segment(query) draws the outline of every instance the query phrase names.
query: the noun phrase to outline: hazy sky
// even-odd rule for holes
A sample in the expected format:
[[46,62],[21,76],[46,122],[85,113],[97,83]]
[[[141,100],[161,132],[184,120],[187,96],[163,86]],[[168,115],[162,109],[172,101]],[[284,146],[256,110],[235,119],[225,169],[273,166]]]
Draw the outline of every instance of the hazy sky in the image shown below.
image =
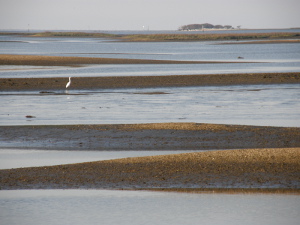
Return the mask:
[[237,26],[240,25],[244,28],[281,28],[300,27],[300,0],[193,0],[0,0],[0,29],[38,29],[49,30],[53,29],[78,30],[142,30],[143,28],[153,30],[175,30],[182,25],[197,23],[206,23]]

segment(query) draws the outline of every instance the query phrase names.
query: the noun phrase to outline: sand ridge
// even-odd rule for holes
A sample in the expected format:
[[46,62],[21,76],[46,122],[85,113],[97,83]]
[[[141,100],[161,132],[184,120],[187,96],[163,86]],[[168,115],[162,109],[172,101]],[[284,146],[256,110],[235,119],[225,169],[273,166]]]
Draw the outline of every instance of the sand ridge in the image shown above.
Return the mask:
[[[61,56],[55,56],[33,55],[20,55],[4,54],[0,54],[0,65],[21,65],[44,66],[80,66],[92,64],[194,64],[229,63],[241,63],[240,61],[231,62],[223,61],[187,61],[165,60],[136,59],[116,58],[110,58],[88,57],[83,57]],[[243,62],[244,63],[248,62]]]
[[300,148],[275,148],[271,149],[255,149],[233,150],[203,152],[143,157],[130,158],[84,163],[55,166],[43,167],[23,168],[7,170],[0,170],[0,189],[38,189],[61,188],[90,188],[113,189],[143,189],[160,188],[169,189],[175,188],[184,189],[241,188],[254,189],[265,188],[290,190],[299,193],[300,181]]

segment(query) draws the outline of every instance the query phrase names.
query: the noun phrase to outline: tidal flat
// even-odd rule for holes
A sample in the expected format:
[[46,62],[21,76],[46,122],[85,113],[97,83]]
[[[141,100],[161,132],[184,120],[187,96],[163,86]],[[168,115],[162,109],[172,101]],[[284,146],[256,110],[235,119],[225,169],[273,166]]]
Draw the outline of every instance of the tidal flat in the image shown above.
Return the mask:
[[[47,166],[0,170],[0,189],[62,189],[66,188],[75,189],[108,189],[197,191],[221,190],[269,192],[288,192],[299,193],[300,181],[299,150],[299,128],[283,127],[208,124],[200,123],[156,123],[154,124],[68,125],[6,126],[0,126],[2,147],[35,149],[94,150],[177,150],[194,150],[205,149],[210,151],[203,152],[121,159],[55,166]],[[77,76],[72,79],[71,90],[109,88],[137,88],[240,85],[253,84],[299,84],[300,72],[282,72],[275,67],[276,73],[255,72],[230,74],[206,74],[155,76],[109,76],[99,77]],[[29,50],[23,54],[16,55],[1,54],[0,59],[0,65],[20,65],[80,68],[88,65],[103,64],[153,65],[158,64],[186,64],[237,65],[246,66],[253,62],[239,59],[239,55],[223,60],[197,60],[193,58],[173,60],[166,60],[81,57],[47,56],[41,54],[37,55],[29,55]],[[50,92],[54,90],[64,90],[68,77],[22,77],[18,78],[6,77],[0,79],[0,91],[34,91],[38,90],[40,94]],[[285,37],[271,34],[267,39],[263,35],[258,37],[236,36],[232,37],[227,35],[223,36],[220,41],[232,40],[232,44],[243,43],[237,38],[243,38],[245,44],[250,44],[249,40],[264,39],[256,44],[278,43],[298,43],[299,34]],[[171,36],[155,35],[150,37],[142,36],[127,37],[118,40],[132,42],[199,41],[200,36],[182,35]],[[207,40],[214,40],[219,36],[209,36]],[[257,63],[263,64],[265,58],[261,58]],[[81,53],[87,54],[92,51]],[[163,92],[152,92],[158,94]]]
[[[291,192],[298,193],[300,182],[300,169],[299,128],[258,127],[186,123],[167,123],[164,124],[110,125],[38,126],[1,126],[2,143],[10,143],[15,146],[19,143],[29,149],[36,148],[57,149],[69,146],[63,150],[89,149],[98,150],[118,149],[139,151],[139,149],[155,150],[196,149],[206,149],[212,151],[143,157],[129,158],[63,165],[0,170],[0,189],[59,189],[64,188],[121,189],[148,189],[178,191],[228,190],[249,191]],[[219,151],[213,150],[217,148],[228,149]]]

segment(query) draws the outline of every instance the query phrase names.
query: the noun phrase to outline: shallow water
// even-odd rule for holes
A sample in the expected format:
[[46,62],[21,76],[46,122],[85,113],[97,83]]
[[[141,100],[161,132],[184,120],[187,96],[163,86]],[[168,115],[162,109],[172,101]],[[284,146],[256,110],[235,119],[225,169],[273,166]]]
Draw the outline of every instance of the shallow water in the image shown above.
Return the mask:
[[0,77],[7,78],[16,78],[21,77],[26,78],[31,77],[35,78],[50,77],[72,77],[95,77],[118,76],[153,76],[184,75],[213,74],[224,74],[247,73],[267,73],[290,72],[296,72],[300,71],[300,62],[290,61],[285,62],[254,63],[243,63],[239,64],[235,63],[231,64],[173,64],[165,65],[161,64],[153,65],[90,65],[83,67],[53,67],[31,66],[0,66]]
[[[176,122],[187,122],[252,125],[283,126],[300,127],[300,121],[299,112],[300,108],[300,84],[283,84],[281,85],[253,85],[210,87],[189,87],[175,88],[171,87],[161,88],[129,89],[95,90],[91,91],[85,90],[56,91],[48,93],[40,93],[36,91],[0,92],[1,105],[0,112],[0,125],[34,125],[57,124],[120,124],[143,123]],[[32,118],[26,118],[29,114]]]
[[[135,90],[131,89],[99,90],[90,91],[86,90],[71,90],[67,92],[57,91],[47,94],[41,94],[37,92],[0,92],[0,125],[74,124],[115,123],[189,122],[282,126],[299,126],[299,85],[245,85],[225,88],[221,87],[161,88]],[[272,72],[300,72],[300,43],[280,44],[252,44],[220,45],[215,42],[149,42],[145,43],[115,42],[107,39],[91,38],[34,38],[18,36],[0,36],[0,54],[16,54],[99,57],[153,59],[178,60],[233,61],[255,63],[206,64],[156,65],[90,65],[82,67],[46,67],[24,66],[0,66],[0,77],[46,77],[127,76],[142,76],[188,74],[245,73]],[[168,94],[146,94],[154,92],[164,92]],[[240,55],[245,59],[237,59]],[[35,118],[25,118],[29,115]]]
[[[34,91],[24,92],[0,92],[0,125],[72,124],[172,122],[188,122],[285,126],[300,126],[299,111],[299,85],[246,85],[244,86],[173,88],[99,90],[71,90],[67,92],[54,91],[54,93],[43,94]],[[0,195],[0,218],[1,224],[119,224],[239,224],[298,224],[300,220],[299,211],[300,205],[299,196],[290,195],[190,194],[132,191],[76,190],[28,190],[6,191],[1,190]],[[144,43],[123,43],[109,42],[104,39],[76,38],[30,38],[6,36],[0,36],[0,54],[19,54],[98,57],[156,59],[254,62],[255,63],[225,64],[174,65],[98,65],[74,68],[60,67],[0,66],[0,78],[25,77],[112,76],[140,76],[188,74],[283,72],[300,72],[300,44],[286,44],[216,45],[212,42]],[[0,151],[1,158],[0,165],[4,168],[51,165],[136,156],[143,152],[93,152],[17,150]],[[25,118],[30,114],[35,118]],[[160,151],[156,154],[168,154]],[[239,55],[245,59],[239,60]]]
[[0,149],[0,169],[6,169],[26,167],[48,166],[66,164],[87,162],[105,160],[124,158],[133,157],[138,157],[160,155],[187,153],[192,151],[159,151],[161,150],[153,151],[89,151],[78,151],[46,150],[37,150],[15,149]]
[[80,224],[122,224],[126,225],[145,224],[155,224],[159,225],[168,224],[208,224],[224,224],[222,225],[241,224],[245,225],[262,224],[267,225],[298,224],[300,220],[299,208],[300,206],[300,197],[297,195],[266,194],[268,195],[254,194],[197,194],[136,191],[83,190],[18,190],[16,191],[0,191],[0,219],[2,224],[29,224],[33,225],[38,224],[70,224],[75,225]]
[[[48,67],[0,66],[0,77],[44,77],[93,76],[133,76],[174,75],[197,74],[238,73],[279,72],[296,72],[300,71],[300,43],[278,44],[254,44],[220,45],[215,42],[153,42],[141,43],[115,42],[104,39],[84,38],[36,38],[12,36],[0,36],[0,54],[17,54],[40,55],[69,56],[94,57],[123,58],[176,60],[217,61],[244,62],[254,62],[254,63],[206,64],[158,65],[102,65],[72,68],[68,67]],[[242,56],[245,59],[237,59]]]

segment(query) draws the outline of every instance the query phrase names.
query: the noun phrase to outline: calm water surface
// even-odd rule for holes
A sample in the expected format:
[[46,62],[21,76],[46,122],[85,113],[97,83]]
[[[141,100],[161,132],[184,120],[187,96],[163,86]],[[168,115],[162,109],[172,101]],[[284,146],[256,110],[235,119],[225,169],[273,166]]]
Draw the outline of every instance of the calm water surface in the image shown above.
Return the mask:
[[[71,90],[67,92],[55,91],[49,94],[41,94],[37,92],[0,92],[0,125],[68,124],[119,123],[183,122],[226,123],[252,125],[293,126],[299,126],[299,85],[276,85],[264,86],[246,85],[233,87],[165,88],[132,90],[132,89],[98,90]],[[215,42],[158,42],[138,43],[115,42],[107,39],[89,38],[36,38],[17,36],[0,36],[0,54],[16,54],[97,57],[179,60],[189,60],[243,62],[254,62],[245,63],[182,65],[92,65],[81,67],[46,67],[24,66],[0,66],[0,77],[67,77],[71,76],[75,78],[81,76],[141,76],[189,74],[241,73],[274,72],[300,72],[300,44],[239,44],[221,45]],[[34,116],[34,119],[25,119],[26,115]],[[167,94],[146,94],[153,92],[161,92]],[[237,59],[240,55],[245,59]]]
[[0,169],[6,169],[26,167],[48,166],[66,164],[87,162],[105,160],[124,158],[133,157],[138,157],[159,155],[178,154],[183,153],[194,152],[196,151],[159,151],[161,150],[153,151],[93,151],[76,151],[46,150],[36,150],[14,149],[0,149]]
[[29,190],[7,191],[2,190],[0,193],[0,216],[1,224],[19,225],[22,224],[43,224],[47,225],[54,224],[68,224],[72,225],[91,224],[122,224],[126,225],[155,224],[159,225],[180,224],[222,224],[224,225],[241,224],[245,225],[262,224],[266,225],[299,224],[300,218],[300,199],[299,195],[247,194],[196,194],[135,191],[84,190]]
[[[71,90],[67,92],[56,91],[46,94],[33,91],[25,92],[0,92],[0,125],[74,124],[172,122],[190,122],[285,126],[300,126],[299,113],[299,85],[246,85],[242,86],[171,88],[96,90]],[[79,190],[27,190],[7,191],[1,190],[0,195],[0,224],[130,224],[265,224],[300,224],[300,197],[292,195],[192,194],[131,191]],[[0,54],[16,54],[124,58],[180,60],[192,60],[254,62],[234,64],[165,65],[93,65],[75,68],[67,67],[0,66],[0,78],[25,77],[130,76],[193,74],[279,72],[300,72],[300,44],[285,44],[217,45],[213,42],[131,43],[112,42],[104,39],[78,38],[34,38],[11,36],[0,36]],[[2,150],[0,164],[4,168],[45,165],[51,161],[50,165],[135,156],[143,152],[100,152],[81,152],[21,150]],[[31,115],[36,118],[27,119],[25,115]],[[245,58],[239,60],[239,55]]]
[[[174,122],[188,122],[234,124],[280,126],[300,126],[300,84],[284,84],[282,85],[253,85],[209,87],[157,88],[133,89],[93,90],[82,90],[54,91],[50,93],[42,94],[37,91],[0,92],[0,125],[33,125],[56,124],[120,124],[143,123]],[[36,118],[26,118],[27,114]]]
[[[178,60],[213,61],[248,62],[253,63],[207,64],[192,65],[188,64],[178,65],[99,65],[82,67],[78,68],[64,67],[6,66],[0,66],[0,77],[41,77],[96,76],[136,76],[202,74],[226,73],[287,72],[296,72],[300,71],[300,44],[296,43],[282,44],[247,44],[219,45],[218,42],[161,42],[133,43],[115,42],[104,39],[84,38],[36,38],[12,36],[0,36],[0,54],[18,54],[41,55],[68,56],[95,57],[122,58],[151,59]],[[241,55],[244,59],[238,59]]]

